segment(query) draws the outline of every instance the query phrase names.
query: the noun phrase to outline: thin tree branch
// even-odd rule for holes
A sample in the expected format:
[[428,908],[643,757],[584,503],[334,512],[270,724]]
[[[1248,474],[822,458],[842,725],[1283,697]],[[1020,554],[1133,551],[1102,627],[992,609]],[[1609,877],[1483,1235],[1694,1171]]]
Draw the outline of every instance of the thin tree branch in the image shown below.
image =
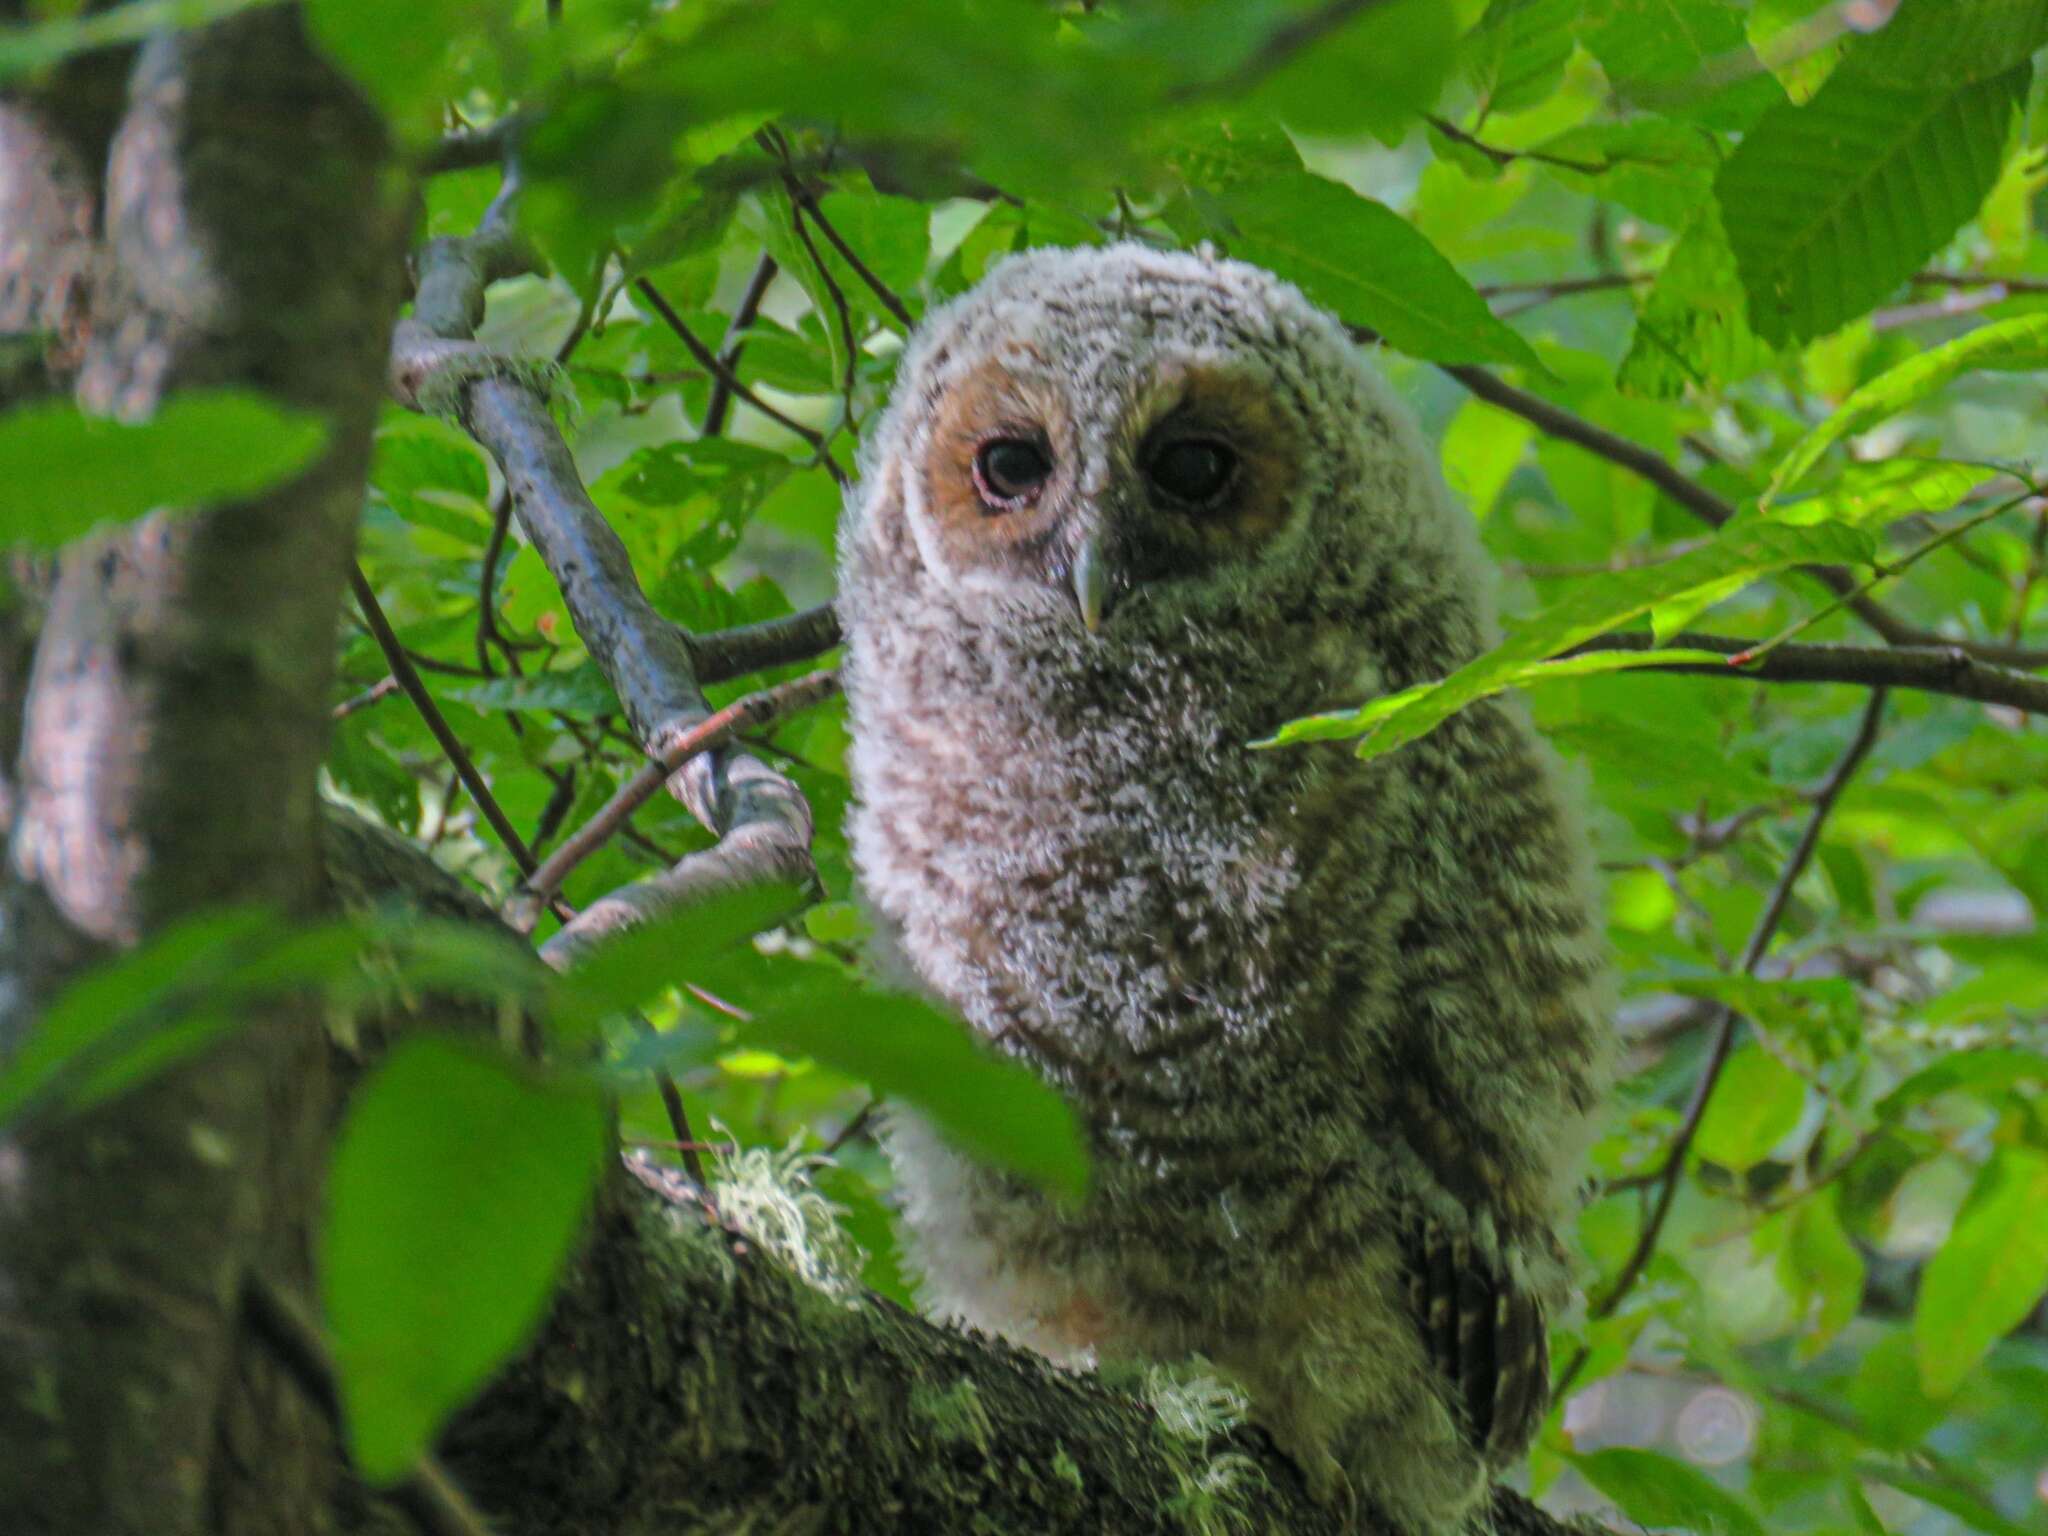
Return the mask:
[[530,874],[535,866],[533,855],[497,802],[460,741],[446,721],[395,634],[359,564],[350,565],[351,591],[370,629],[384,653],[393,677],[405,692],[478,807],[522,872]]
[[1424,119],[1432,129],[1451,141],[1478,153],[1498,167],[1505,167],[1519,160],[1528,160],[1588,175],[1601,175],[1611,169],[1611,164],[1579,161],[1534,150],[1510,150],[1489,144],[1445,118],[1429,114]]
[[1965,288],[1996,287],[2008,294],[2048,294],[2048,279],[2040,279],[1981,273],[1958,273],[1926,270],[1914,274],[1910,282],[1920,286]]
[[646,277],[636,279],[635,287],[683,343],[702,368],[716,381],[722,380],[734,395],[794,434],[820,455],[821,461],[830,465],[830,461],[824,457],[825,438],[815,430],[788,416],[758,396],[729,370],[693,332]]
[[828,603],[790,615],[687,638],[700,681],[709,685],[774,667],[812,659],[840,645],[841,633],[834,606]]
[[[2048,714],[2048,678],[1983,662],[1959,646],[1901,647],[1785,644],[1765,654],[1753,664],[1723,667],[1705,663],[1659,665],[1641,670],[1767,683],[1838,683],[1875,688],[1900,687],[2006,707],[2029,714]],[[1597,651],[1644,651],[1667,646],[1716,651],[1734,658],[1755,643],[1716,635],[1685,632],[1662,642],[1645,633],[1610,634],[1585,642],[1566,655]]]
[[[1621,437],[1565,409],[1508,383],[1484,368],[1472,365],[1444,365],[1444,371],[1480,398],[1525,419],[1549,435],[1573,443],[1641,477],[1712,527],[1720,528],[1738,513],[1735,507],[1645,447]],[[2048,649],[1955,639],[1904,621],[1869,597],[1856,597],[1847,605],[1880,636],[1893,645],[1934,649],[1959,647],[1977,659],[2003,666],[2032,669],[2048,666]],[[1857,586],[1853,576],[1836,566],[1801,566],[1840,596],[1847,596]]]
[[430,175],[481,168],[502,163],[511,144],[529,122],[525,114],[513,113],[487,124],[458,128],[443,136],[418,162],[423,175]]
[[786,189],[803,214],[816,224],[828,241],[895,320],[908,332],[914,323],[905,303],[867,265],[841,235],[820,208],[817,198],[791,167],[786,152],[782,156],[784,164],[783,180]]
[[751,694],[710,715],[674,740],[661,755],[641,769],[537,868],[528,872],[509,917],[515,927],[530,930],[535,906],[552,898],[572,871],[614,835],[638,808],[660,791],[668,779],[696,756],[724,745],[738,733],[776,720],[830,696],[838,687],[837,671],[824,670]]
[[338,721],[380,702],[400,690],[400,685],[395,676],[387,676],[368,689],[334,706],[330,713],[330,719]]
[[[1680,1123],[1657,1174],[1658,1193],[1650,1215],[1631,1254],[1607,1294],[1589,1308],[1589,1316],[1595,1320],[1610,1317],[1637,1282],[1653,1256],[1683,1176],[1685,1162],[1732,1049],[1742,1016],[1725,1004],[1719,1007],[1714,1037]],[[1791,892],[1816,852],[1822,830],[1834,807],[1877,740],[1888,693],[1882,687],[1869,696],[1852,741],[1819,790],[1798,843],[1784,865],[1747,939],[1738,967],[1738,975],[1751,976],[1776,935],[1790,900]],[[1559,1379],[1554,1394],[1561,1398],[1582,1369],[1590,1349],[1583,1345]]]
[[764,252],[756,266],[729,323],[719,358],[724,371],[714,378],[701,431],[703,437],[716,437],[723,431],[733,395],[732,380],[736,379],[738,363],[745,344],[746,333],[753,324],[763,300],[778,270],[774,257]]
[[[473,238],[430,242],[422,256],[415,312],[394,330],[390,374],[394,393],[413,406],[437,394],[499,464],[524,536],[560,586],[577,634],[610,681],[642,750],[657,758],[712,714],[697,680],[688,635],[658,615],[641,590],[626,548],[590,499],[569,450],[530,371],[507,363],[473,341],[490,277],[521,259],[508,213],[518,180],[509,168],[504,186]],[[605,897],[574,918],[541,951],[548,963],[564,966],[611,932],[728,888],[771,879],[812,880],[810,808],[792,783],[748,754],[699,752],[667,780],[668,788],[719,841],[713,847],[687,856],[666,873]],[[704,362],[710,355],[669,310],[666,317]]]

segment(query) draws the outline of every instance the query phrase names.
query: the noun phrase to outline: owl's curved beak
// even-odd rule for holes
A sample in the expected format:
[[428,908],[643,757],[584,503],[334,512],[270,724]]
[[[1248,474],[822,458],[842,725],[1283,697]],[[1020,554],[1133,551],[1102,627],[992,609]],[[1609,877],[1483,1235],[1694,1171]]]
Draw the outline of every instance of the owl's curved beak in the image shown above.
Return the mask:
[[1113,584],[1110,566],[1102,551],[1100,535],[1090,534],[1082,543],[1072,563],[1071,582],[1083,626],[1091,634],[1098,630],[1112,598]]

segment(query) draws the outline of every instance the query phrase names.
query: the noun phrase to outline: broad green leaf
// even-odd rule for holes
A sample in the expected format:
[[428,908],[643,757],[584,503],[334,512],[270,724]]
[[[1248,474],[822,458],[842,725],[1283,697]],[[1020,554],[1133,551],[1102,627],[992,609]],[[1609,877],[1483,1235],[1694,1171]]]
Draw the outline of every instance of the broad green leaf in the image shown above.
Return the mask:
[[1917,87],[1936,84],[1963,84],[2000,75],[2023,63],[2048,42],[2048,0],[1905,0],[1882,29],[1852,46],[1852,65],[1870,75]]
[[1980,465],[1938,459],[1898,458],[1851,465],[1837,480],[1807,497],[1774,503],[1766,514],[1774,520],[1799,525],[1834,522],[1877,528],[1906,516],[1947,511],[1984,483],[1997,478],[1997,472]]
[[80,52],[142,42],[156,33],[204,26],[277,0],[129,0],[122,4],[73,15],[56,15],[33,26],[10,25],[0,30],[0,82],[47,67]]
[[[145,1051],[157,1065],[153,1041],[199,1007],[193,990],[222,975],[239,949],[272,938],[281,930],[276,916],[259,910],[235,908],[195,915],[133,949],[90,970],[68,986],[44,1011],[0,1076],[0,1126],[31,1105],[55,1097],[75,1108],[83,1101],[83,1085],[95,1075],[119,1071],[127,1060]],[[226,1025],[217,1011],[205,1010],[206,1021]],[[193,1049],[204,1041],[183,1036]]]
[[1657,564],[1580,581],[1567,598],[1516,631],[1504,644],[1438,682],[1421,684],[1350,710],[1289,722],[1265,746],[1366,735],[1358,749],[1361,757],[1376,757],[1421,737],[1469,703],[1537,678],[1627,667],[1679,663],[1725,664],[1726,658],[1710,652],[1595,652],[1569,661],[1580,672],[1544,673],[1531,667],[1643,615],[1661,601],[1737,574],[1759,575],[1803,563],[1868,563],[1874,550],[1868,534],[1836,524],[1799,528],[1744,518],[1730,525],[1714,542]]
[[1794,1294],[1802,1298],[1802,1331],[1795,1345],[1795,1357],[1801,1361],[1813,1359],[1854,1319],[1863,1299],[1866,1267],[1862,1255],[1845,1230],[1838,1209],[1839,1190],[1829,1189],[1801,1201],[1792,1216],[1792,1237],[1784,1252],[1784,1263],[1792,1272]]
[[1068,1197],[1078,1197],[1087,1185],[1087,1160],[1073,1112],[1064,1100],[1025,1067],[995,1056],[973,1040],[964,1026],[914,999],[820,981],[742,1026],[741,1038],[788,1056],[809,1056],[923,1113],[941,1132],[977,1158],[1017,1172]]
[[587,1032],[605,1017],[636,1007],[668,988],[696,979],[694,971],[745,945],[751,936],[793,914],[802,903],[802,891],[793,884],[778,882],[731,891],[658,920],[639,925],[608,940],[563,979],[549,1012],[555,1026],[573,1035]]
[[[1511,688],[1530,688],[1548,681],[1561,681],[1606,673],[1665,665],[1725,665],[1727,658],[1717,651],[1677,649],[1595,651],[1558,660],[1540,660],[1502,669],[1483,691],[1464,701],[1469,703]],[[1420,684],[1373,701],[1354,710],[1304,718],[1288,723],[1273,737],[1253,744],[1257,746],[1283,746],[1305,741],[1348,739],[1404,714],[1446,686],[1448,682]]]
[[1688,627],[1694,619],[1746,588],[1752,579],[1746,574],[1739,573],[1716,580],[1659,602],[1651,609],[1652,636],[1658,645],[1664,645]]
[[18,407],[0,416],[0,484],[7,488],[0,510],[0,543],[53,548],[101,523],[130,520],[158,507],[179,508],[248,497],[282,483],[310,463],[326,442],[323,420],[241,390],[185,391],[167,398],[151,419],[134,425],[88,415],[67,402],[51,400]]
[[1703,1536],[1764,1536],[1764,1526],[1748,1505],[1692,1467],[1656,1452],[1627,1448],[1614,1448],[1568,1457],[1575,1469],[1634,1522],[1648,1528],[1677,1528]]
[[1834,444],[1868,429],[1936,395],[1959,376],[1976,371],[2030,372],[2048,369],[2048,314],[2033,314],[1987,324],[1955,340],[1909,358],[1855,390],[1825,421],[1804,435],[1775,471],[1765,503],[1801,480]]
[[1556,90],[1574,46],[1574,35],[1582,8],[1581,0],[1493,0],[1480,24],[1461,46],[1467,68],[1477,85],[1487,113],[1516,112],[1535,105]]
[[1504,362],[1541,366],[1526,342],[1494,315],[1477,292],[1414,227],[1391,210],[1332,181],[1304,172],[1241,185],[1223,196],[1220,203],[1238,232],[1231,254],[1267,268],[1300,286],[1305,294],[1351,324],[1369,327],[1401,351],[1437,362]]
[[1693,80],[1747,48],[1742,13],[1724,0],[1609,0],[1604,4],[1585,8],[1593,15],[1583,27],[1582,39],[1612,81],[1619,83]]
[[1996,1099],[2023,1082],[2048,1085],[2048,1056],[2021,1048],[1989,1047],[1951,1053],[1900,1083],[1876,1105],[1878,1115],[1895,1122],[1911,1109],[1945,1093],[1960,1091],[1976,1093],[1988,1099]]
[[1442,469],[1451,489],[1464,500],[1475,519],[1484,523],[1533,438],[1535,429],[1525,419],[1474,397],[1465,401],[1443,434],[1440,451]]
[[586,1087],[533,1077],[511,1062],[432,1037],[402,1043],[359,1090],[342,1127],[328,1178],[328,1211],[318,1255],[319,1277],[355,1465],[375,1485],[396,1481],[412,1469],[449,1413],[461,1405],[538,1324],[580,1227],[610,1148],[603,1101]]
[[1775,106],[1744,138],[1715,181],[1723,221],[1749,301],[1750,323],[1773,346],[1820,336],[1870,309],[1938,249],[1972,216],[1998,178],[2003,152],[2031,76],[2025,66],[1984,82],[1955,87],[1906,87],[1875,79],[1855,70],[1852,57],[1805,106]]
[[1956,1390],[2000,1338],[2020,1324],[2048,1291],[2048,1192],[2048,1155],[2019,1145],[1999,1148],[1982,1170],[1945,1242],[1923,1271],[1913,1317],[1913,1335],[1921,1378],[1930,1396],[1944,1398]]
[[1808,1092],[1804,1081],[1759,1045],[1744,1045],[1728,1058],[1696,1134],[1693,1149],[1699,1157],[1735,1171],[1744,1171],[1768,1157],[1774,1148],[1797,1128],[1804,1112]]
[[502,0],[306,0],[303,11],[313,39],[352,77],[404,135],[421,139],[433,133],[440,115],[439,90],[449,70],[450,44],[506,8]]
[[2030,1527],[2006,1517],[1985,1499],[1979,1497],[1965,1487],[1890,1465],[1872,1464],[1865,1469],[1865,1476],[1951,1515],[1968,1527],[1989,1536],[2036,1536]]
[[1710,197],[1699,206],[1643,301],[1629,348],[1616,377],[1623,391],[1659,399],[1678,399],[1690,387],[1714,393],[1767,367],[1774,353],[1751,331],[1744,299],[1717,205]]

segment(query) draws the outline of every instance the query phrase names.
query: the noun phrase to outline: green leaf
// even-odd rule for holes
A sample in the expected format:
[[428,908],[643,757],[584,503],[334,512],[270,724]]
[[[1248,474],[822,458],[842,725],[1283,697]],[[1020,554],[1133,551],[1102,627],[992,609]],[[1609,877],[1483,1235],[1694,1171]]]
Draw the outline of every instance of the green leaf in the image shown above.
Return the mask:
[[1728,1058],[1696,1134],[1693,1150],[1699,1157],[1735,1171],[1744,1171],[1765,1159],[1801,1123],[1808,1091],[1803,1080],[1757,1044],[1743,1047]]
[[1581,0],[1493,0],[1481,22],[1462,47],[1466,65],[1479,88],[1486,113],[1516,112],[1536,105],[1557,89],[1574,46],[1574,35],[1582,8]]
[[610,1151],[606,1110],[589,1088],[531,1077],[509,1061],[432,1037],[401,1043],[358,1092],[340,1132],[329,1177],[327,1217],[318,1256],[320,1282],[355,1465],[372,1484],[397,1481],[414,1467],[441,1425],[539,1323]]
[[1290,722],[1262,746],[1348,738],[1370,732],[1357,748],[1361,757],[1376,757],[1423,736],[1466,705],[1506,689],[1551,677],[1674,663],[1725,664],[1727,658],[1704,651],[1595,652],[1572,658],[1557,672],[1535,665],[1649,612],[1657,603],[1738,574],[1758,575],[1802,563],[1868,563],[1874,551],[1868,534],[1833,523],[1800,529],[1754,518],[1732,522],[1714,542],[1658,564],[1598,576],[1578,583],[1568,597],[1521,628],[1502,645],[1438,682],[1421,684],[1350,710]]
[[1754,375],[1769,364],[1773,353],[1750,328],[1744,299],[1717,205],[1710,198],[1697,209],[1642,303],[1631,342],[1616,379],[1624,391],[1660,399],[1678,399],[1690,386],[1711,392]]
[[1079,1198],[1087,1184],[1087,1159],[1072,1110],[1062,1098],[1026,1068],[993,1055],[974,1040],[962,1024],[911,998],[862,990],[822,980],[743,1025],[740,1038],[787,1056],[809,1056],[921,1111],[945,1136],[979,1159],[1011,1170],[1069,1197]]
[[1785,489],[1798,483],[1833,445],[1854,434],[1861,433],[1931,397],[1963,374],[1979,370],[2026,372],[2048,369],[2048,314],[2033,314],[1991,323],[1929,351],[1916,354],[1856,389],[1827,419],[1807,433],[1786,456],[1774,474],[1765,505]]
[[1747,49],[1742,14],[1723,0],[1606,0],[1605,4],[1586,7],[1594,18],[1584,25],[1581,37],[1611,80],[1621,84],[1643,81],[1676,81],[1697,79],[1728,56]]
[[1906,87],[1871,78],[1845,63],[1805,107],[1781,104],[1765,114],[1732,155],[1716,180],[1716,196],[1748,301],[1755,333],[1774,345],[1817,338],[1870,309],[1947,241],[1976,210],[1999,177],[2002,154],[2031,77],[2025,66],[1981,83],[1949,88]]
[[549,1011],[553,1024],[572,1035],[585,1034],[604,1018],[638,1006],[669,987],[694,979],[693,971],[745,946],[753,935],[793,914],[803,903],[803,891],[792,882],[776,882],[735,890],[610,938],[562,980]]
[[[127,1064],[145,1052],[152,1065],[163,1066],[156,1040],[195,1010],[194,988],[220,976],[240,949],[276,936],[281,927],[274,915],[256,909],[232,908],[190,917],[128,952],[93,968],[69,985],[44,1011],[0,1077],[0,1126],[36,1103],[53,1097],[73,1109],[88,1101],[87,1083],[111,1073],[121,1077]],[[211,1029],[199,1038],[185,1031],[180,1038],[193,1050],[228,1024],[215,1009],[206,1009],[202,1016]]]
[[1795,1357],[1802,1362],[1813,1359],[1854,1319],[1863,1299],[1866,1266],[1861,1254],[1845,1230],[1838,1209],[1838,1190],[1829,1189],[1801,1202],[1793,1215],[1792,1237],[1783,1254],[1793,1282],[1788,1289],[1801,1298],[1803,1330],[1795,1346]]
[[449,70],[450,43],[504,8],[500,0],[305,0],[304,13],[310,35],[376,102],[402,134],[417,139],[430,136],[439,121],[441,89]]
[[1484,523],[1533,438],[1535,428],[1523,418],[1474,397],[1465,400],[1443,435],[1440,452],[1443,473],[1452,490],[1464,500],[1475,519]]
[[1982,484],[1997,478],[1997,471],[1979,465],[1946,460],[1903,457],[1851,465],[1831,484],[1809,496],[1773,504],[1766,514],[1776,521],[1805,525],[1834,522],[1877,528],[1906,516],[1948,511]]
[[1855,43],[1849,56],[1852,66],[1870,75],[1915,87],[1939,84],[1964,84],[2000,75],[2024,63],[2048,42],[2048,0],[1906,0],[1881,30]]
[[86,414],[68,402],[48,399],[0,414],[0,484],[8,488],[0,518],[0,543],[53,548],[106,521],[127,521],[159,507],[178,508],[248,497],[286,481],[318,455],[326,440],[326,426],[319,417],[282,407],[246,390],[185,391],[166,399],[151,420],[128,424]]
[[1369,327],[1401,351],[1437,362],[1502,362],[1541,366],[1526,342],[1493,314],[1479,294],[1414,227],[1387,208],[1327,179],[1304,172],[1244,184],[1223,195],[1220,203],[1238,232],[1231,254],[1264,267],[1297,284],[1307,296],[1351,324]]
[[1984,1167],[1956,1219],[1950,1235],[1923,1271],[1913,1317],[1913,1337],[1921,1378],[1930,1396],[1941,1398],[1954,1392],[2000,1338],[2020,1324],[2048,1291],[2048,1197],[2048,1156],[2028,1148],[2008,1146],[1999,1148]]
[[1688,1465],[1661,1454],[1631,1448],[1613,1448],[1567,1458],[1583,1477],[1631,1520],[1644,1527],[1681,1529],[1702,1536],[1764,1536],[1764,1527],[1748,1505]]
[[1901,1119],[1908,1111],[1943,1094],[1958,1091],[1970,1092],[1994,1101],[2022,1083],[2048,1084],[2048,1055],[2019,1048],[1989,1047],[1952,1053],[1903,1081],[1876,1105],[1878,1115],[1889,1122]]
[[0,82],[41,69],[85,51],[139,43],[160,32],[201,27],[277,0],[130,0],[85,14],[60,15],[32,26],[9,25],[0,31]]

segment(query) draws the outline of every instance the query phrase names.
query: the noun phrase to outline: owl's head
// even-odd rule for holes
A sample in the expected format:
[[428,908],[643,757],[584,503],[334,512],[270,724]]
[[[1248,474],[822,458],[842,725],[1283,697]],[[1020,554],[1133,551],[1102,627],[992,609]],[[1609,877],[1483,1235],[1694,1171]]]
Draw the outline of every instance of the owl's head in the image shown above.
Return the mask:
[[899,614],[906,599],[927,598],[950,621],[1095,647],[1186,628],[1189,620],[1287,607],[1371,582],[1392,562],[1449,563],[1456,587],[1473,588],[1469,520],[1453,517],[1415,428],[1339,324],[1274,275],[1240,262],[1129,245],[1037,250],[1002,261],[977,288],[927,316],[903,358],[890,411],[864,448],[862,483],[842,530],[843,586],[855,604],[884,585]]

